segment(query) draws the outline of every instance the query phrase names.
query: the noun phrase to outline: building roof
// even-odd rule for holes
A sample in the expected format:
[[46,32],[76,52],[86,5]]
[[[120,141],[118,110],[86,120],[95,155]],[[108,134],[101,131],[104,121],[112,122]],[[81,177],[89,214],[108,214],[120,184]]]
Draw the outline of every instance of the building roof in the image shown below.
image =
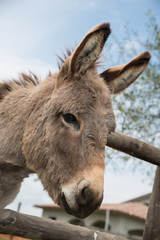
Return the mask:
[[124,213],[131,216],[137,217],[141,219],[144,219],[144,221],[147,217],[148,207],[145,205],[141,203],[137,202],[123,202],[125,203],[115,204],[102,204],[99,210],[101,211],[104,210],[110,210],[119,212]]
[[[117,212],[125,214],[145,220],[147,216],[148,207],[145,205],[141,203],[137,202],[123,202],[125,203],[115,204],[101,204],[100,208],[96,211],[104,211],[108,210]],[[42,209],[49,208],[59,208],[59,206],[55,204],[36,204],[35,207],[44,208]]]
[[151,195],[151,193],[150,193],[143,195],[129,200],[127,201],[124,202],[138,202],[148,199],[150,199]]

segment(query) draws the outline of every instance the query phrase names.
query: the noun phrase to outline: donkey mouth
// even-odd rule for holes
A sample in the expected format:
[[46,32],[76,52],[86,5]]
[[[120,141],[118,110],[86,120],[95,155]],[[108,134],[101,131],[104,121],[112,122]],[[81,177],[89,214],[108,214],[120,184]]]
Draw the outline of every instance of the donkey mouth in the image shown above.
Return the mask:
[[86,204],[85,206],[83,205],[78,205],[77,210],[72,210],[68,204],[64,193],[62,192],[61,192],[58,197],[58,202],[60,203],[58,203],[62,209],[64,209],[67,213],[72,215],[76,217],[77,218],[82,219],[87,217],[93,212],[97,209],[98,209],[102,201],[102,199],[93,207],[91,207],[91,204]]
[[73,214],[66,200],[65,196],[63,192],[61,192],[58,197],[59,203],[60,206],[69,214],[73,215]]

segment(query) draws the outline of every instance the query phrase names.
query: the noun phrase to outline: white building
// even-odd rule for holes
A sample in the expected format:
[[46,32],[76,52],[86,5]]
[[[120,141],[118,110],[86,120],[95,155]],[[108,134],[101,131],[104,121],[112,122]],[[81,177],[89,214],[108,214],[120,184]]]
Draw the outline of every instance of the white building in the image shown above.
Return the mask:
[[77,225],[81,225],[86,227],[91,228],[97,229],[102,231],[106,231],[110,233],[127,237],[131,239],[142,239],[142,236],[148,209],[150,194],[148,194],[134,199],[132,199],[129,201],[118,204],[102,204],[100,208],[92,214],[86,218],[82,220],[77,219],[61,210],[57,205],[53,204],[40,204],[35,206],[43,209],[43,217],[49,218],[60,221]]

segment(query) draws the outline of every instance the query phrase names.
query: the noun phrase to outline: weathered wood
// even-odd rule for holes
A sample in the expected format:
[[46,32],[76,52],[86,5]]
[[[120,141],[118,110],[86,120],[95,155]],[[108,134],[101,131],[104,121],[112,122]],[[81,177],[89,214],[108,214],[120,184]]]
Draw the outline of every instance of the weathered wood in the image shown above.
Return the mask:
[[160,240],[160,167],[157,167],[154,183],[152,192],[150,202],[147,219],[146,221],[144,234],[143,236],[143,240]]
[[143,160],[156,165],[160,166],[160,148],[155,147],[149,144],[139,140],[135,138],[130,137],[124,134],[118,132],[114,132],[116,133],[109,134],[107,140],[107,146],[128,154],[135,157]]
[[39,240],[83,240],[127,240],[125,238],[98,231],[91,230],[84,227],[76,226],[69,224],[56,221],[44,218],[37,217],[19,213],[17,212],[5,209],[6,210],[0,210],[0,233],[5,234],[10,234],[27,238]]

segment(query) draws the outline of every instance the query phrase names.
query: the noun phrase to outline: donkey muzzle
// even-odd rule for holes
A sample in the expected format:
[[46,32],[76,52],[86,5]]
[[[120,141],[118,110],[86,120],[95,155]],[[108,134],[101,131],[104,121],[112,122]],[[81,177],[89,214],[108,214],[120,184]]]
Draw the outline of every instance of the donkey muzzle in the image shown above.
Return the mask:
[[63,187],[61,192],[59,196],[59,205],[68,213],[75,216],[76,217],[81,219],[86,217],[96,210],[100,205],[102,201],[103,197],[103,189],[99,188],[97,188],[95,184],[93,184],[87,180],[83,179],[75,186],[67,186]]

